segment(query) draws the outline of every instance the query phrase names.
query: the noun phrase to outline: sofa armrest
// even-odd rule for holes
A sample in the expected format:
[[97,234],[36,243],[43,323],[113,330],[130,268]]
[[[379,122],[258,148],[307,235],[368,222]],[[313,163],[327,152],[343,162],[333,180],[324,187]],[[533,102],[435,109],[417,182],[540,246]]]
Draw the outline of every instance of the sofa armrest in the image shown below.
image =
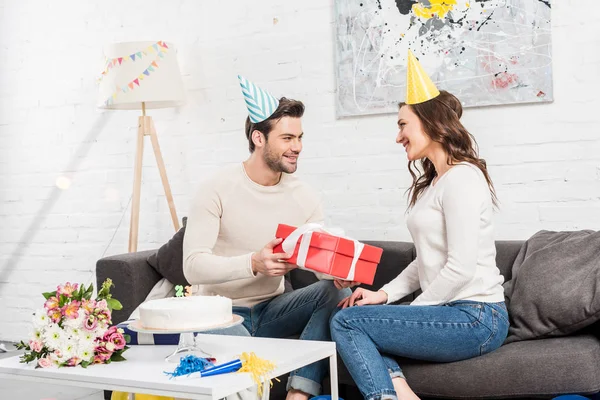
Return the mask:
[[150,255],[156,252],[156,250],[151,250],[132,253],[127,253],[103,258],[97,261],[96,268],[96,277],[98,288],[106,278],[112,279],[114,286],[111,291],[113,297],[121,302],[123,306],[122,310],[112,312],[112,323],[117,324],[126,320],[137,307],[137,306],[143,302],[153,287],[161,278],[160,274],[148,264],[147,259]]

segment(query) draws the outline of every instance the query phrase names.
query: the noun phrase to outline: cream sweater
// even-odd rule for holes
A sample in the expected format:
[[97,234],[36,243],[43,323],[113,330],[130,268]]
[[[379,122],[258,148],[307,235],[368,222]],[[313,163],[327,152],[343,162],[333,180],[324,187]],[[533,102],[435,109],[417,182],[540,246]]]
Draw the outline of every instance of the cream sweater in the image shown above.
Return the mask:
[[438,305],[457,300],[468,300],[484,302],[504,302],[503,279],[495,262],[496,252],[492,219],[493,215],[493,207],[490,192],[482,172],[473,164],[463,163],[453,167],[440,177],[438,181],[423,191],[407,217],[407,224],[416,248],[417,257],[400,275],[382,288],[388,295],[388,303],[396,301],[420,288],[423,292],[410,304],[415,305]]
[[273,186],[262,186],[251,180],[246,173],[242,163],[224,168],[215,176],[202,185],[192,204],[188,218],[183,246],[183,267],[186,278],[192,285],[197,285],[194,295],[219,295],[231,298],[234,305],[249,307],[284,292],[284,277],[268,277],[261,274],[254,275],[251,266],[251,253],[259,251],[270,241],[274,239],[276,230],[279,223],[297,226],[310,222],[322,222],[324,218],[319,195],[307,185],[294,176],[284,173],[279,183]]

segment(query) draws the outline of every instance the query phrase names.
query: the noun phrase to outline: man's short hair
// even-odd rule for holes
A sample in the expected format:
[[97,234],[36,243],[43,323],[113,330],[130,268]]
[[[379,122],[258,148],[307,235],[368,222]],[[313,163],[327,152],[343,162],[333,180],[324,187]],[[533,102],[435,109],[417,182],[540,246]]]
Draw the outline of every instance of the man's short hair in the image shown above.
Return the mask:
[[264,134],[266,140],[268,140],[268,134],[272,131],[273,127],[281,118],[286,117],[300,118],[303,116],[305,108],[302,102],[295,100],[282,97],[279,101],[278,107],[270,117],[263,121],[256,123],[251,122],[249,117],[246,118],[245,129],[246,136],[249,142],[249,150],[251,154],[255,151],[255,146],[252,140],[252,132],[257,130]]

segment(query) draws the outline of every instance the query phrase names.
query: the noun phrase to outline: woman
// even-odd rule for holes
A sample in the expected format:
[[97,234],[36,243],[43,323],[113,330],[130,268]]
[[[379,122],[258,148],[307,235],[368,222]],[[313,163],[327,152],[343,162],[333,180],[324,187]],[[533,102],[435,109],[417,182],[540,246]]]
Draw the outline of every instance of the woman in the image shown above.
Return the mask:
[[[428,87],[408,84],[407,103],[400,103],[398,118],[399,132],[395,142],[403,145],[407,153],[413,183],[409,191],[409,210],[407,224],[416,248],[417,257],[400,275],[376,292],[360,288],[339,304],[343,309],[332,318],[331,331],[339,352],[365,399],[418,399],[407,383],[395,356],[438,362],[451,362],[483,355],[500,347],[508,332],[508,314],[504,304],[503,279],[495,263],[495,246],[493,234],[492,214],[496,199],[493,186],[484,161],[479,159],[473,138],[461,123],[462,108],[458,99],[450,93],[437,91],[427,76],[422,73]],[[397,301],[420,288],[423,292],[409,305],[383,306]],[[422,72],[417,61],[413,58],[412,67]],[[352,284],[336,281],[337,286],[348,286]],[[422,163],[422,172],[412,169]],[[409,78],[416,73],[410,70],[410,53],[409,58]]]

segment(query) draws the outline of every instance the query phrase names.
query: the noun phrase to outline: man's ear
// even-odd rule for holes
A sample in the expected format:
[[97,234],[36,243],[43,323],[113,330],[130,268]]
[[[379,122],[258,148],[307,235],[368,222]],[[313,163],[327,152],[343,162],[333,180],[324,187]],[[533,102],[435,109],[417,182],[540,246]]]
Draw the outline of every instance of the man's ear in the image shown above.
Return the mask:
[[254,130],[252,133],[252,140],[255,146],[255,147],[259,148],[264,146],[266,141],[264,136],[263,133],[258,130]]

